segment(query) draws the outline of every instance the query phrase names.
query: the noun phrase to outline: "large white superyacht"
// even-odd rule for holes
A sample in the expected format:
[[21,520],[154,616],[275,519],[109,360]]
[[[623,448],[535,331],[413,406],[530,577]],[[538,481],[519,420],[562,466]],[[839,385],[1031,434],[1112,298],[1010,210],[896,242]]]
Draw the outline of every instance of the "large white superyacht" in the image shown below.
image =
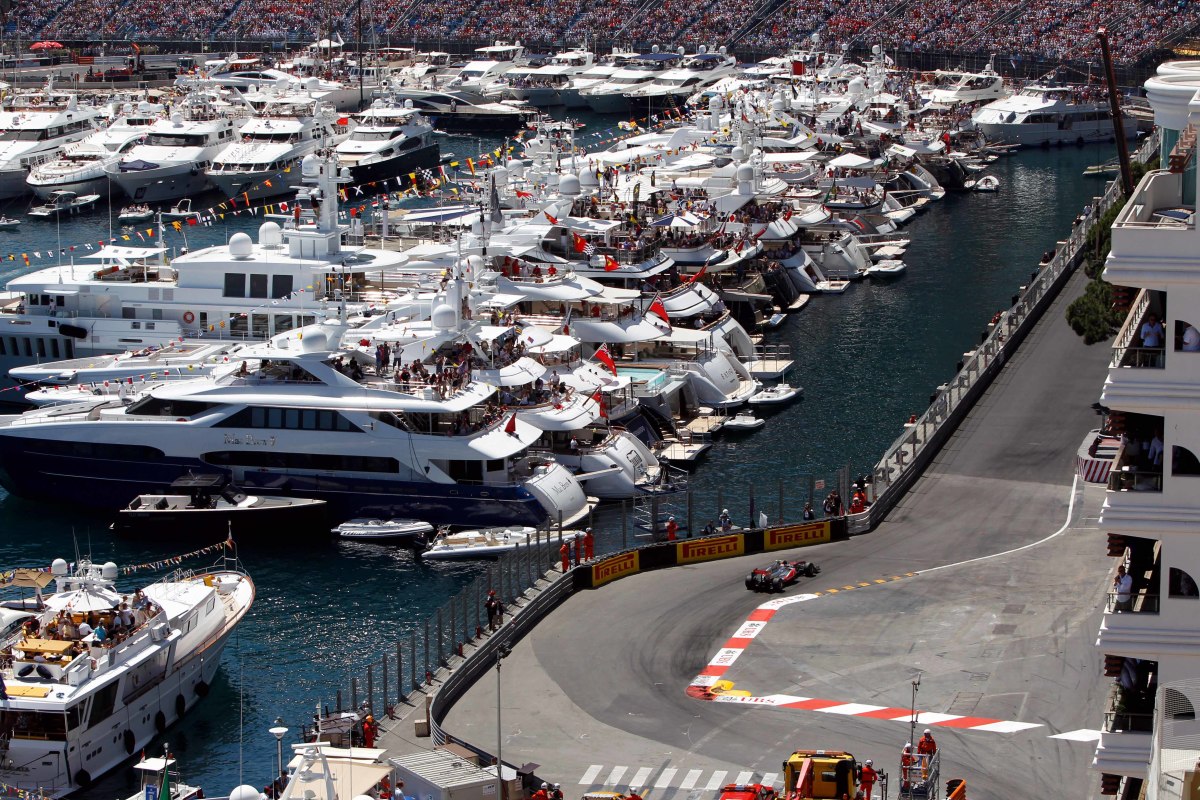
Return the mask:
[[172,111],[169,119],[160,120],[148,128],[145,141],[130,150],[117,161],[106,166],[105,170],[110,180],[136,203],[162,203],[198,194],[212,186],[206,171],[216,154],[233,140],[243,121],[229,105],[215,96],[210,90],[198,89],[186,95],[181,104]]
[[[0,780],[12,790],[54,798],[89,788],[95,780],[124,763],[208,694],[227,638],[254,602],[255,586],[233,560],[204,572],[177,571],[138,591],[117,588],[119,566],[80,560],[74,569],[63,559],[55,559],[48,572],[36,568],[6,572],[4,586],[34,590],[33,596],[4,603],[6,608],[29,613],[30,623],[3,643],[5,696],[0,754]],[[56,591],[43,597],[42,592],[53,580]]]
[[260,92],[248,93],[243,97],[255,113],[241,128],[238,137],[219,151],[206,171],[212,185],[227,197],[242,197],[248,201],[292,192],[293,182],[289,175],[303,157],[322,147],[334,147],[349,135],[349,119],[340,115],[333,108],[303,91],[268,89]]
[[70,191],[80,194],[106,194],[110,180],[104,168],[120,159],[129,149],[141,143],[151,126],[159,120],[164,106],[160,104],[141,101],[136,104],[126,103],[119,107],[111,122],[82,140],[71,144],[55,159],[36,165],[30,171],[26,181],[34,194],[43,199],[48,199],[57,191]]
[[0,200],[26,195],[29,190],[26,181],[29,169],[58,157],[67,145],[85,138],[96,130],[103,109],[93,106],[80,105],[74,93],[55,91],[50,86],[46,89],[17,93],[4,102],[0,115]]

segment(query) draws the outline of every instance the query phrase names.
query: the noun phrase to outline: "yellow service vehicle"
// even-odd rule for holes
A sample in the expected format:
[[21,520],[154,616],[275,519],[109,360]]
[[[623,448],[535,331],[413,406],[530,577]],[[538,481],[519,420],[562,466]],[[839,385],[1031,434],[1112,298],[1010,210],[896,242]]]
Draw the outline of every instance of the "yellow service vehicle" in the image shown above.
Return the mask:
[[858,765],[853,755],[847,752],[831,750],[795,750],[782,765],[785,784],[784,797],[789,800],[854,800],[857,788]]

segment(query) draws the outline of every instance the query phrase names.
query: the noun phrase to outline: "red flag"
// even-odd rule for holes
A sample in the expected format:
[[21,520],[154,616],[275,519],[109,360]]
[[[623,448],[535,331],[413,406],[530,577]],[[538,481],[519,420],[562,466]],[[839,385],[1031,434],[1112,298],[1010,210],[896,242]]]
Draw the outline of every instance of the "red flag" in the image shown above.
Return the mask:
[[600,346],[593,355],[601,363],[616,377],[617,371],[615,363],[605,343]]
[[791,63],[791,74],[794,76],[803,76],[806,72],[806,66],[803,61],[793,60]]
[[577,253],[581,253],[585,252],[587,245],[587,240],[583,237],[573,232],[572,231],[572,236],[574,251]]
[[532,193],[520,190],[517,190],[515,193],[518,198],[523,198],[528,199],[533,197]]
[[786,222],[791,218],[793,213],[792,209],[789,205],[785,210],[783,214],[783,218]]
[[604,256],[604,267],[605,271],[617,271],[620,267],[619,263],[612,257],[606,254]]
[[517,416],[515,412],[514,412],[507,423],[504,429],[505,434],[516,435],[516,424]]
[[336,124],[339,126],[347,126],[349,123],[349,118],[344,116],[337,118]]
[[656,315],[670,326],[670,320],[660,295],[656,295],[654,299],[648,308],[646,313]]
[[688,283],[694,283],[700,280],[706,273],[707,267],[707,262],[689,279]]
[[600,418],[604,419],[608,419],[608,415],[603,399],[601,391],[598,388],[591,398],[598,404]]
[[549,221],[552,226],[558,224],[558,219],[552,216],[548,212],[543,212],[545,217]]

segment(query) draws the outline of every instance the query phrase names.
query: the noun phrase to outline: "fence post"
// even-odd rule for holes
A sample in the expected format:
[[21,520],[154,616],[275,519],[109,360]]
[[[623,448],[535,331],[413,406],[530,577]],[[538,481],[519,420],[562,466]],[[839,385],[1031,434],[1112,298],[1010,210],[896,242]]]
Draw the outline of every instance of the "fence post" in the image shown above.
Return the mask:
[[416,637],[415,633],[410,635],[409,641],[410,647],[410,665],[411,683],[414,692],[422,686],[417,679]]
[[342,691],[339,687],[336,692],[336,711],[341,714],[342,708]]
[[427,673],[430,668],[430,623],[428,617],[424,622],[424,634],[423,663],[424,669]]
[[358,697],[358,684],[357,677],[352,677],[351,682],[351,710],[355,711],[359,708]]
[[442,608],[439,608],[436,616],[437,638],[437,657],[434,662],[436,666],[440,667],[444,662],[443,651],[443,631]]
[[405,698],[405,694],[403,684],[403,662],[402,643],[398,640],[396,643],[396,659],[397,663],[396,672],[397,685],[396,683],[397,698],[398,702],[403,702]]
[[458,595],[451,596],[450,607],[451,637],[451,656],[458,651],[459,639],[457,633],[458,628],[457,624],[458,620],[457,610],[458,606]]
[[366,704],[373,715],[375,710],[374,701],[374,689],[373,672],[374,664],[367,664],[367,671]]

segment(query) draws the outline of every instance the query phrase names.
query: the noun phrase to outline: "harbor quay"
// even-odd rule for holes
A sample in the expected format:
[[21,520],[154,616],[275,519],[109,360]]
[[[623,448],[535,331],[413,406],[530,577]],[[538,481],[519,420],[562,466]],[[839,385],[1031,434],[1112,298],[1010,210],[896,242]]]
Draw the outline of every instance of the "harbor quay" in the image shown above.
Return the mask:
[[[1099,776],[1088,771],[1104,685],[1090,636],[1104,601],[1108,567],[1095,521],[1103,491],[1073,478],[1075,450],[1096,417],[1092,407],[1109,353],[1083,345],[1063,322],[1065,306],[1082,292],[1087,279],[1075,270],[1088,228],[1119,196],[1114,184],[1040,268],[929,406],[885,454],[868,484],[870,511],[836,519],[719,533],[707,540],[653,543],[589,560],[568,541],[568,563],[560,561],[561,542],[509,556],[435,618],[434,640],[454,616],[447,639],[401,647],[393,664],[425,677],[403,698],[378,686],[387,662],[337,696],[342,708],[384,708],[375,745],[399,760],[435,747],[484,769],[503,759],[506,793],[532,795],[544,780],[570,795],[600,789],[670,798],[731,783],[778,781],[780,758],[795,748],[849,750],[891,772],[894,793],[902,748],[917,727],[934,726],[942,749],[941,773],[1000,797],[1032,780],[1059,781],[1072,799],[1095,796]],[[742,589],[742,577],[773,559],[804,559],[821,565],[821,574],[803,578],[799,596],[760,602]],[[506,610],[495,631],[480,616],[490,589],[499,589]],[[756,625],[763,618],[788,619],[783,625]]]

